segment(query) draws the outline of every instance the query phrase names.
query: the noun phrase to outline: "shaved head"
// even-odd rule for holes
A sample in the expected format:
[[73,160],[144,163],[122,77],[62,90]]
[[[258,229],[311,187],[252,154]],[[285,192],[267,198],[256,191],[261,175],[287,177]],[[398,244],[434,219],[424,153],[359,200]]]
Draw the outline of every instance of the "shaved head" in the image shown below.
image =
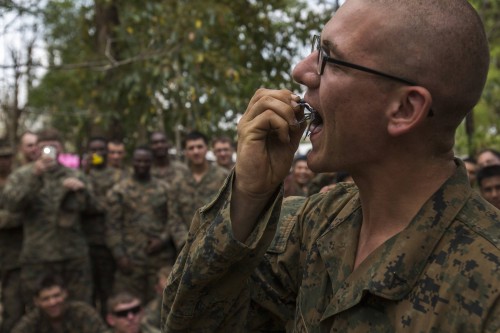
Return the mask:
[[376,41],[380,46],[380,55],[387,65],[389,71],[411,79],[429,90],[433,98],[433,104],[437,117],[444,116],[456,127],[467,113],[473,108],[480,98],[484,86],[489,65],[489,52],[487,40],[482,22],[474,8],[465,0],[418,0],[413,1],[403,0],[363,0],[362,3],[375,11],[380,17],[380,25],[376,34]]
[[[455,131],[466,115],[477,103],[484,87],[489,66],[489,51],[487,39],[482,22],[474,8],[466,0],[348,0],[339,10],[336,15],[346,12],[353,21],[361,20],[357,23],[351,21],[352,25],[359,28],[346,31],[343,43],[355,43],[361,39],[363,45],[354,45],[352,54],[347,55],[347,59],[355,59],[367,66],[407,79],[428,90],[432,98],[431,108],[435,116],[420,129],[420,135],[428,140],[435,153],[449,152],[453,148]],[[387,80],[387,86],[395,83]],[[367,20],[371,24],[364,24]]]

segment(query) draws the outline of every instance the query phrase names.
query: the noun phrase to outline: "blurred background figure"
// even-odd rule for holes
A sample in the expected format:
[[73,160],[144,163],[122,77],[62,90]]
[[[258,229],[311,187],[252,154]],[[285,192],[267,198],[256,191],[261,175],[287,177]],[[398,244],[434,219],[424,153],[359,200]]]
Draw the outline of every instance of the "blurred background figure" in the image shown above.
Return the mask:
[[37,135],[30,131],[26,131],[21,135],[18,147],[18,153],[16,158],[15,167],[18,167],[35,161],[38,157],[39,152],[37,148]]
[[309,196],[309,186],[314,176],[314,174],[309,168],[307,164],[307,157],[303,155],[298,155],[293,161],[290,173],[285,179],[284,184],[284,197],[291,196]]
[[123,141],[117,140],[110,140],[107,144],[107,164],[109,167],[123,170],[125,169],[124,160],[126,155],[125,146]]
[[337,184],[342,182],[347,183],[354,183],[354,181],[352,177],[349,173],[345,172],[337,172],[335,176],[335,179],[333,183],[325,186],[320,190],[320,194],[328,191],[334,188]]
[[234,144],[229,137],[221,136],[223,137],[217,137],[212,140],[212,151],[216,158],[216,162],[219,166],[224,168],[228,170],[232,169],[234,165],[233,156],[235,149]]
[[481,150],[477,155],[477,166],[478,168],[482,168],[486,166],[496,164],[500,164],[500,152],[494,149],[488,148]]
[[477,186],[476,176],[477,166],[477,162],[474,158],[470,157],[468,157],[463,159],[463,161],[465,165],[470,184],[473,188]]
[[[160,268],[174,263],[180,247],[176,248],[174,244],[184,244],[187,232],[185,226],[181,225],[185,232],[173,235],[170,232],[170,222],[167,218],[168,210],[167,202],[169,187],[167,183],[159,179],[152,177],[150,172],[153,158],[151,150],[146,146],[139,146],[134,150],[132,160],[134,171],[132,175],[117,183],[107,194],[108,211],[107,216],[107,243],[117,263],[113,292],[127,291],[134,292],[145,304],[156,297],[154,287],[157,282],[157,273]],[[173,240],[178,234],[181,239],[176,241]]]
[[155,290],[157,294],[156,298],[148,303],[144,311],[144,316],[142,320],[142,324],[143,328],[148,328],[152,332],[160,332],[161,328],[161,311],[163,291],[167,283],[167,281],[173,267],[169,265],[162,268],[158,271],[157,278],[158,278]]
[[183,224],[189,229],[193,215],[197,209],[210,202],[212,198],[216,195],[224,182],[229,172],[225,169],[215,164],[210,163],[206,157],[208,150],[208,139],[203,133],[196,131],[192,131],[186,135],[184,142],[184,152],[189,170],[187,175],[174,181],[170,192],[169,203],[169,221],[177,225]]
[[35,290],[33,300],[36,308],[21,318],[11,333],[57,332],[101,333],[108,333],[108,329],[96,310],[88,304],[84,302],[68,300],[68,293],[62,280],[59,276],[53,275],[44,275],[39,281]]
[[150,143],[149,141],[150,148],[153,154],[153,163],[150,174],[156,178],[164,180],[167,184],[171,185],[176,179],[183,178],[188,172],[188,168],[184,163],[170,159],[169,151],[170,145],[169,141],[165,133],[160,131],[155,131],[150,136]]
[[111,333],[156,333],[160,331],[152,331],[141,328],[141,321],[143,317],[143,307],[140,298],[137,297],[128,292],[124,291],[111,297],[108,301],[108,313],[106,318],[108,324],[112,329]]
[[500,209],[500,164],[498,165],[490,165],[480,169],[477,174],[477,179],[481,195],[489,202],[498,209]]
[[21,318],[24,313],[24,303],[22,299],[20,276],[20,267],[19,258],[22,244],[23,232],[20,215],[8,211],[3,205],[3,189],[12,170],[12,166],[14,161],[14,153],[7,140],[0,140],[0,265],[1,297],[0,302],[2,310],[1,315],[0,333],[9,333],[17,321]]

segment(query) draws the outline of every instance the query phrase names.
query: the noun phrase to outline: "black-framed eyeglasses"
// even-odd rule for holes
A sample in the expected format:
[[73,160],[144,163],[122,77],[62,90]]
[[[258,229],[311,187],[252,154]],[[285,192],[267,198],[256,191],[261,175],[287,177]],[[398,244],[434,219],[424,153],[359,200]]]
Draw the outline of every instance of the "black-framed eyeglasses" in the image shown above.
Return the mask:
[[312,48],[311,53],[318,50],[317,67],[317,71],[318,75],[322,75],[327,62],[342,66],[351,68],[369,73],[380,76],[400,82],[409,85],[417,85],[415,82],[402,78],[375,70],[370,68],[355,64],[336,59],[329,56],[321,46],[321,37],[318,35],[314,35],[312,41]]
[[137,315],[142,309],[142,305],[138,305],[131,308],[117,311],[113,311],[113,315],[117,317],[123,318],[128,317],[129,314]]
[[[328,55],[325,51],[321,46],[321,37],[318,35],[313,35],[312,42],[312,46],[311,53],[318,51],[317,62],[317,74],[321,76],[324,72],[325,67],[327,62],[346,67],[369,73],[383,77],[402,83],[406,85],[414,86],[418,85],[416,82],[403,78],[389,74],[376,70],[363,66],[340,60],[334,58]],[[431,108],[427,116],[432,117],[434,112]]]

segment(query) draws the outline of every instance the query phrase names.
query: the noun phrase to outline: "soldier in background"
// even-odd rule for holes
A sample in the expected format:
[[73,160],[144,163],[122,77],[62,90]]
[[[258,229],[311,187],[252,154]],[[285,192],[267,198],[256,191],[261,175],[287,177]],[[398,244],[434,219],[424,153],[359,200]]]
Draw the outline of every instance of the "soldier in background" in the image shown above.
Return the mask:
[[137,297],[128,292],[124,291],[111,297],[108,303],[108,309],[107,322],[112,328],[112,333],[158,333],[161,331],[154,328],[145,326],[141,323],[144,312],[141,300]]
[[59,332],[98,333],[107,333],[108,329],[96,310],[88,304],[84,302],[68,300],[68,293],[61,278],[57,276],[47,275],[40,279],[35,290],[33,301],[36,308],[24,316],[17,324],[11,333],[32,333],[36,332],[45,333]]
[[26,131],[21,135],[18,148],[18,153],[16,157],[15,168],[19,167],[24,165],[35,161],[38,157],[39,152],[37,148],[37,135],[30,131]]
[[119,169],[123,171],[126,167],[124,163],[126,153],[124,141],[116,140],[110,140],[107,144],[107,163],[108,167]]
[[109,190],[124,177],[121,169],[112,168],[107,165],[107,140],[102,137],[93,137],[89,139],[87,150],[87,176],[93,188],[95,200],[95,207],[89,212],[84,215],[83,231],[85,232],[89,246],[89,250],[92,269],[94,289],[93,290],[93,302],[105,319],[107,300],[112,290],[115,270],[115,262],[111,252],[106,243],[106,215],[108,211],[108,207],[106,201],[106,195]]
[[146,327],[153,331],[157,330],[159,332],[161,329],[161,311],[162,299],[163,291],[167,283],[170,274],[173,266],[166,266],[161,268],[158,272],[157,277],[157,283],[155,286],[155,290],[157,294],[156,298],[151,301],[146,305],[142,322],[143,327]]
[[[117,183],[108,194],[107,237],[107,242],[117,263],[117,270],[115,276],[114,292],[129,291],[140,297],[143,302],[147,302],[154,298],[154,288],[157,272],[160,268],[173,263],[180,247],[176,248],[172,238],[178,236],[171,234],[169,221],[167,219],[167,194],[169,188],[166,182],[152,177],[150,172],[153,159],[152,151],[145,145],[134,150],[132,162],[134,171],[132,175]],[[187,233],[185,227],[180,239],[175,244],[183,244]]]
[[185,156],[187,160],[190,173],[184,177],[176,180],[172,185],[171,195],[169,198],[169,220],[174,221],[178,226],[181,222],[189,228],[193,215],[197,209],[208,203],[216,195],[228,174],[227,170],[212,164],[205,158],[208,151],[208,140],[205,135],[197,131],[193,131],[186,136],[184,144]]
[[8,177],[11,172],[14,156],[13,151],[7,141],[2,140],[0,143],[0,267],[1,289],[2,319],[0,327],[0,333],[9,333],[16,322],[21,318],[24,313],[24,304],[22,300],[20,276],[20,270],[19,257],[21,249],[23,233],[21,222],[19,214],[15,214],[8,211],[3,207],[3,189]]
[[188,172],[188,168],[184,163],[170,159],[169,152],[169,143],[165,133],[163,132],[157,131],[150,134],[150,147],[153,154],[153,163],[150,174],[156,178],[164,180],[170,185],[175,180],[184,177]]
[[212,150],[216,158],[216,162],[219,166],[228,170],[228,171],[232,169],[234,165],[233,156],[235,150],[234,145],[232,141],[229,137],[224,136],[220,137],[212,139]]
[[58,156],[63,150],[61,135],[55,130],[49,129],[38,133],[37,147],[42,152],[37,160],[14,171],[9,177],[4,190],[4,198],[5,206],[9,211],[21,213],[23,227],[23,244],[20,257],[21,267],[21,279],[24,297],[26,302],[30,302],[39,277],[51,273],[60,275],[67,286],[70,298],[85,301],[90,303],[91,299],[92,281],[87,242],[81,226],[82,213],[91,207],[93,198],[91,185],[82,173],[77,170],[65,167],[58,162]]

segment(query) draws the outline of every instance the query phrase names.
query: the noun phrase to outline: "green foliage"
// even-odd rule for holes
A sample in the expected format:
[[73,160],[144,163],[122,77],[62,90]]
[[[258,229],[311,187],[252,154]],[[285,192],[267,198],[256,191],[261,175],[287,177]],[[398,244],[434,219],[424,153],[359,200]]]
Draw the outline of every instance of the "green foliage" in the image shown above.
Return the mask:
[[258,87],[299,89],[290,77],[292,60],[310,39],[311,31],[318,31],[331,14],[327,11],[320,15],[307,11],[304,1],[286,0],[232,1],[226,0],[184,1],[173,0],[125,1],[113,0],[77,1],[50,1],[43,11],[47,46],[52,67],[29,95],[30,107],[40,113],[48,114],[57,128],[74,134],[76,143],[80,138],[97,133],[112,137],[126,137],[133,143],[146,140],[148,131],[162,127],[172,137],[179,126],[187,130],[196,128],[212,135],[221,133],[234,134],[236,117],[243,113],[250,98]]
[[487,82],[480,101],[474,110],[473,117],[474,132],[470,138],[467,137],[465,125],[461,127],[457,133],[456,140],[456,150],[458,155],[468,155],[472,156],[482,148],[490,147],[491,148],[500,149],[500,1],[476,0],[468,0],[478,11],[483,21],[490,45],[490,53],[491,59]]

